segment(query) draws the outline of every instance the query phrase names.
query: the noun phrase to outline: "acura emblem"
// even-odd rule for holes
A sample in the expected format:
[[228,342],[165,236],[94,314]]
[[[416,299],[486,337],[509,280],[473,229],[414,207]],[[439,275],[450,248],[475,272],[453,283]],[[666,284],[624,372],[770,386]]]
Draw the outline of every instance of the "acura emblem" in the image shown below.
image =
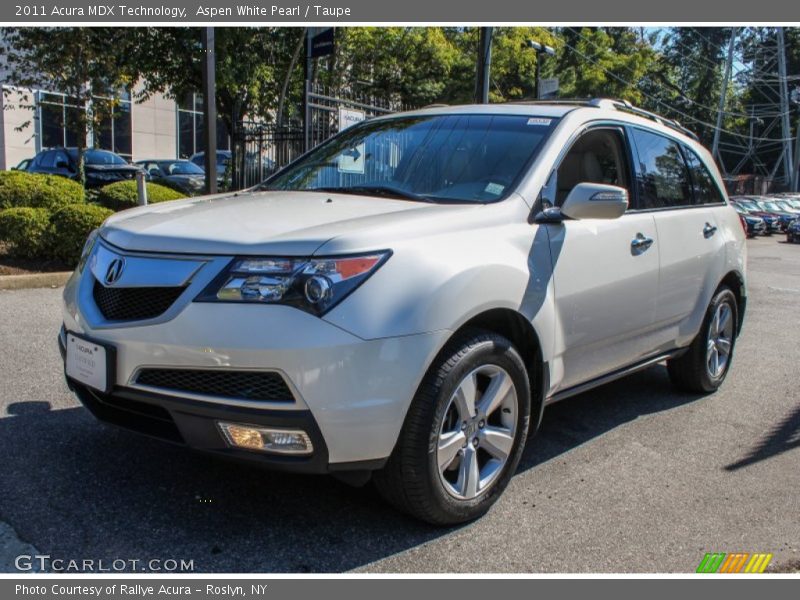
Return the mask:
[[115,283],[120,279],[125,263],[125,259],[120,257],[111,261],[106,272],[105,279],[105,285],[111,285]]

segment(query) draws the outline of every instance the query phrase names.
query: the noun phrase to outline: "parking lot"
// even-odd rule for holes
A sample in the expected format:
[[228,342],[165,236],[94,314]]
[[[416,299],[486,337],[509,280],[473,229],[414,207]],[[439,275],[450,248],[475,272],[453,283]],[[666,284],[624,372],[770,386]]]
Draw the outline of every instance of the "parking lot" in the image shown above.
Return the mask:
[[0,291],[0,567],[10,571],[17,554],[35,552],[65,559],[190,559],[198,572],[306,572],[355,570],[385,572],[693,572],[706,552],[769,552],[775,555],[769,571],[800,570],[800,291],[800,249],[774,237],[749,240],[749,307],[731,372],[720,392],[708,397],[677,394],[670,386],[662,365],[549,408],[540,435],[529,444],[518,472],[504,496],[483,520],[459,528],[439,529],[423,525],[386,507],[371,488],[352,488],[333,479],[273,473],[213,459],[97,423],[66,389],[55,339],[60,323],[60,289]]

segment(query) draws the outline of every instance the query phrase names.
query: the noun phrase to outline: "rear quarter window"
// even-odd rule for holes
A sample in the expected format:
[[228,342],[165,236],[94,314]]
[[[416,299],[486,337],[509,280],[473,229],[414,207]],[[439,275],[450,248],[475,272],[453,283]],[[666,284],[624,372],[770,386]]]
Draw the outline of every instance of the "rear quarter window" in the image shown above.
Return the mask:
[[688,147],[684,146],[684,151],[692,178],[694,194],[694,200],[696,204],[715,204],[724,203],[724,197],[708,169],[696,153]]

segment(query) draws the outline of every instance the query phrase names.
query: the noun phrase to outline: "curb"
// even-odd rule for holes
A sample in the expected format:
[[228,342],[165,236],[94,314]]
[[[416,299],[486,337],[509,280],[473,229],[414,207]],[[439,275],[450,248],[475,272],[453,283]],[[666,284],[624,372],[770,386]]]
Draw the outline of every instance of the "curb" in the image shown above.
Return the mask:
[[63,286],[72,274],[72,272],[54,272],[50,273],[42,273],[18,275],[8,275],[0,276],[0,290],[12,290],[42,288],[54,288]]

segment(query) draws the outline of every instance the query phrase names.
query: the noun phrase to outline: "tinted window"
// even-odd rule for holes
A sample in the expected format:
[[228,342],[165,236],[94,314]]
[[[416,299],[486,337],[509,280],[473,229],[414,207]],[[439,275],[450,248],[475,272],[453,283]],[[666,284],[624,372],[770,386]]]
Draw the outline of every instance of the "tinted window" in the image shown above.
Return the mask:
[[506,196],[556,124],[556,119],[524,115],[450,114],[443,115],[406,116],[365,122],[351,127],[320,146],[266,184],[269,189],[294,190],[326,189],[366,195],[381,194],[431,201],[486,202]]
[[692,205],[692,193],[689,172],[678,144],[662,136],[634,128],[633,135],[638,153],[639,167],[637,175],[640,209],[655,209]]
[[[94,149],[87,149],[84,154],[84,160],[85,164],[96,165],[124,165],[128,164],[123,158],[111,152]],[[77,150],[71,148],[69,151],[74,161],[77,160]]]
[[54,166],[59,168],[63,168],[63,164],[66,164],[68,169],[69,159],[65,151],[54,151]]
[[41,167],[48,168],[55,168],[56,152],[54,151],[45,151],[41,156],[38,162]]
[[691,172],[694,190],[694,201],[698,204],[714,204],[724,202],[724,198],[710,173],[707,168],[697,155],[691,149],[684,147],[684,152]]
[[164,162],[160,164],[161,168],[169,175],[204,175],[204,170],[193,163],[188,161],[176,161],[174,162]]

